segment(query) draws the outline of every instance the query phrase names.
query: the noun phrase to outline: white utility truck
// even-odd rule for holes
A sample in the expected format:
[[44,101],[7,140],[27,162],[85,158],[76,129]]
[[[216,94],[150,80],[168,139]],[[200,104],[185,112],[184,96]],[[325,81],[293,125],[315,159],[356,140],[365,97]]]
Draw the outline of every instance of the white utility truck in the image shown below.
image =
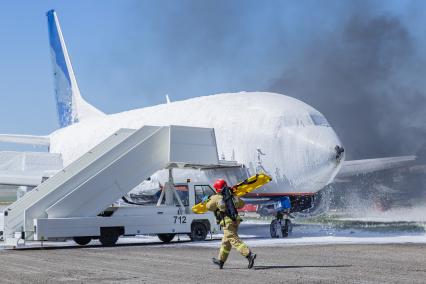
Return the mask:
[[86,245],[93,239],[98,239],[105,246],[111,246],[115,244],[120,236],[129,236],[155,234],[162,241],[168,243],[178,234],[187,234],[192,241],[204,241],[209,233],[217,233],[220,229],[213,214],[209,212],[202,214],[194,214],[191,209],[195,204],[199,203],[204,196],[210,196],[215,193],[208,183],[197,183],[193,182],[174,184],[170,171],[170,180],[166,183],[156,204],[148,205],[131,204],[127,205],[111,206],[97,216],[90,218],[71,218],[59,219],[54,222],[43,219],[35,221],[35,235],[34,240],[48,240],[69,238],[71,236],[78,245]]
[[[215,192],[207,184],[187,183],[187,197],[177,191],[173,183],[172,168],[207,169],[238,167],[236,163],[219,162],[214,129],[178,126],[145,126],[138,130],[122,129],[115,133],[78,159],[9,206],[4,211],[4,238],[6,247],[15,248],[22,241],[43,241],[73,239],[80,245],[88,244],[92,239],[98,239],[105,246],[114,245],[120,236],[148,234],[157,234],[162,241],[168,242],[177,234],[189,234],[192,240],[204,240],[208,232],[215,232],[219,229],[212,213],[198,214],[191,213],[191,207],[205,195],[211,195]],[[169,181],[166,182],[156,205],[144,206],[136,205],[116,206],[112,205],[151,175],[162,169],[169,169]]]

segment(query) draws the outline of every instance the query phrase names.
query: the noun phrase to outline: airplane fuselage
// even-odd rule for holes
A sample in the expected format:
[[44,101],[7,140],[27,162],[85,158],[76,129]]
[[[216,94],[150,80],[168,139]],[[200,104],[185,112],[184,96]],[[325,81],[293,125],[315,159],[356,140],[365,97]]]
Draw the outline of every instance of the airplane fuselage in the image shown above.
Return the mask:
[[271,174],[274,180],[269,186],[257,191],[259,195],[268,194],[315,193],[331,182],[339,170],[345,155],[336,153],[336,146],[342,147],[338,137],[323,115],[312,107],[296,99],[280,94],[261,92],[241,92],[200,97],[89,119],[51,133],[51,152],[62,154],[65,166],[73,161],[120,128],[138,128],[144,125],[181,125],[214,128],[220,155],[227,159],[233,159],[247,166],[251,173],[262,170]]

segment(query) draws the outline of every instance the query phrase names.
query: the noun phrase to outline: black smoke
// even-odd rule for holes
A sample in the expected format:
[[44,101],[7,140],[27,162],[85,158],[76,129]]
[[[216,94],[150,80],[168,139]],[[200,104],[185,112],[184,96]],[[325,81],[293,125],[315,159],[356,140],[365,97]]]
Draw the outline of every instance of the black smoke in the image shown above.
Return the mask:
[[[174,100],[223,92],[250,91],[273,91],[295,97],[311,105],[323,113],[343,141],[348,159],[356,159],[413,154],[425,148],[426,128],[425,124],[426,112],[426,54],[423,50],[425,39],[418,30],[426,26],[421,15],[426,5],[421,2],[375,1],[266,1],[183,1],[135,1],[126,11],[120,42],[111,44],[123,70],[116,68],[134,89],[134,94],[141,94],[141,100],[151,104],[163,102],[166,93]],[[120,54],[133,54],[127,58]]]
[[420,47],[412,37],[409,31],[396,16],[384,14],[375,16],[353,15],[343,23],[343,29],[325,36],[319,40],[315,40],[303,50],[303,60],[274,80],[272,80],[270,90],[290,94],[314,106],[325,115],[342,139],[349,153],[349,158],[360,158],[412,154],[417,152],[424,145],[426,137],[426,86],[423,79],[426,69],[420,65],[423,60],[417,52]]

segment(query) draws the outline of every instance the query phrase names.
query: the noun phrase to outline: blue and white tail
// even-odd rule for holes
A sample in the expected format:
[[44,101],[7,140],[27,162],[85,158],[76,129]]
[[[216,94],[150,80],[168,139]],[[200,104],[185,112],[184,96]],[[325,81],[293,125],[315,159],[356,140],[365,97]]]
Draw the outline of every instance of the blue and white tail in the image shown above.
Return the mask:
[[90,117],[105,115],[99,110],[85,101],[81,96],[68,53],[57,15],[54,10],[47,11],[49,38],[53,68],[55,91],[55,95],[57,106],[57,110],[60,127],[65,127]]

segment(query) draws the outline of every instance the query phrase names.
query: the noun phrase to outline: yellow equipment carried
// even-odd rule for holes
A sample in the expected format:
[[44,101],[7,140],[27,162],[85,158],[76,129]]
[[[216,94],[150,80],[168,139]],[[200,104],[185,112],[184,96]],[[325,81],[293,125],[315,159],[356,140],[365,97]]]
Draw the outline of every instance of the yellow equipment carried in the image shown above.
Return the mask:
[[[269,183],[272,179],[271,177],[263,173],[260,173],[245,180],[241,182],[240,182],[232,187],[233,194],[239,197],[243,196],[248,193],[253,191],[262,186],[265,184]],[[197,214],[202,214],[207,212],[206,204],[208,200],[207,201],[198,203],[192,207],[192,211]]]

